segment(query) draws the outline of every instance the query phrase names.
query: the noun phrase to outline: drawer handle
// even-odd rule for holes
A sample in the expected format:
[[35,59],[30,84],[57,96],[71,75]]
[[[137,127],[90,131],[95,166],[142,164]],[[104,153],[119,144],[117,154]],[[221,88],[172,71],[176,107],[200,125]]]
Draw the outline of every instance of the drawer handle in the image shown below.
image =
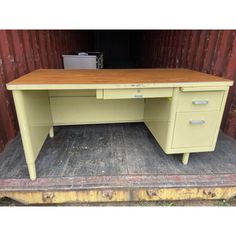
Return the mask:
[[191,124],[196,125],[204,124],[206,122],[203,120],[192,120],[188,122]]
[[143,95],[134,95],[135,98],[143,98]]
[[208,101],[206,100],[196,100],[191,102],[193,103],[191,104],[196,105],[207,105],[208,103]]

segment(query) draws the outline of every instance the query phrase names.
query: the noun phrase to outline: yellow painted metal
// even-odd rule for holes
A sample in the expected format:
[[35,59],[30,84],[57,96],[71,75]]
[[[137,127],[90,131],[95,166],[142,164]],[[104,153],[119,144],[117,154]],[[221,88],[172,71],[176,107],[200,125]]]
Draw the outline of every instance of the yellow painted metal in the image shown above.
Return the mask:
[[69,97],[67,96],[72,97],[95,97],[96,95],[96,90],[49,90],[48,93],[50,97]]
[[104,97],[103,92],[105,91],[102,89],[97,89],[96,92],[96,98],[99,99],[103,99]]
[[50,97],[50,102],[53,121],[53,125],[76,124],[91,124],[102,123],[139,122],[143,120],[144,104],[144,99],[133,99],[111,100],[105,100],[97,99],[94,97]]
[[166,149],[165,147],[164,151],[167,152],[171,149],[171,142],[173,135],[174,128],[175,124],[175,119],[177,107],[177,105],[179,94],[179,88],[175,88],[173,93],[173,97],[171,101],[170,111],[169,116],[170,125],[168,127],[167,134]]
[[172,147],[174,148],[207,147],[212,147],[215,131],[216,126],[219,112],[217,111],[202,111],[200,112],[183,112],[177,113],[174,130],[173,137]]
[[164,98],[154,98],[150,99],[146,99],[145,101],[144,112],[144,122],[155,138],[165,151],[167,148],[167,143],[168,129],[172,121],[170,119],[170,113],[171,109],[172,99]]
[[129,191],[123,190],[85,190],[83,191],[60,191],[42,192],[38,191],[12,192],[0,192],[0,198],[7,197],[26,204],[38,204],[57,203],[61,203],[82,202],[80,203],[89,202],[117,202],[122,201],[122,202],[130,200]]
[[106,99],[118,99],[137,98],[150,98],[167,97],[171,97],[173,92],[173,89],[171,88],[149,88],[141,89],[143,88],[139,88],[135,89],[104,89],[103,92],[103,98]]
[[[209,91],[207,91],[203,88],[202,92],[198,87],[196,90],[186,90],[182,92],[183,88],[174,88],[173,98],[151,99],[145,99],[144,117],[144,121],[147,126],[163,149],[168,154],[183,153],[183,159],[186,164],[189,157],[190,152],[199,152],[214,151],[221,121],[226,100],[228,89],[224,90],[227,87],[221,87],[218,91],[215,87],[211,87]],[[200,102],[200,104],[192,104],[193,101]],[[207,101],[207,104],[201,104],[202,101]],[[206,123],[201,124],[202,121]]]
[[187,165],[189,158],[190,153],[184,153],[182,159],[182,163],[185,165]]
[[139,190],[135,191],[132,201],[148,201],[169,200],[192,200],[201,199],[205,200],[228,199],[232,198],[236,196],[236,187],[228,187],[204,188],[201,187],[197,188],[165,188],[146,190]]
[[191,147],[175,148],[171,148],[164,152],[166,152],[166,154],[175,154],[186,153],[203,152],[207,152],[214,151],[215,147],[215,146],[212,145],[212,146],[196,147]]
[[30,177],[32,180],[36,179],[35,161],[40,150],[47,136],[52,125],[52,120],[50,110],[48,95],[48,91],[13,91],[13,95],[19,124],[24,148],[25,156],[29,171]]
[[224,91],[206,91],[202,92],[180,92],[179,97],[177,110],[182,112],[185,111],[187,112],[192,111],[205,111],[216,110],[220,110],[222,99],[223,99]]
[[49,131],[49,135],[51,139],[52,138],[54,137],[54,130],[52,126]]
[[203,187],[189,188],[147,188],[121,189],[117,190],[112,189],[102,190],[97,190],[61,191],[23,191],[25,192],[17,191],[12,191],[0,192],[0,198],[7,197],[15,200],[24,204],[51,204],[74,203],[81,203],[104,202],[116,202],[139,201],[160,201],[173,200],[171,201],[180,200],[205,200],[230,199],[236,196],[236,187],[209,187],[211,188]]
[[223,116],[224,111],[227,98],[229,89],[229,86],[225,91],[224,89],[224,93],[220,107],[219,113],[216,126],[215,129],[215,133],[213,137],[213,143],[215,149],[215,146],[219,132],[222,118]]
[[224,86],[220,86],[210,87],[204,86],[206,87],[183,87],[182,86],[181,91],[186,92],[193,92],[208,91],[222,91],[227,90],[228,87]]
[[[180,153],[201,152],[210,151],[214,151],[218,135],[220,127],[221,120],[222,118],[225,105],[228,93],[229,88],[226,89],[226,90],[219,92],[222,93],[223,93],[222,98],[220,103],[218,102],[217,101],[218,107],[214,106],[215,109],[218,110],[218,114],[214,117],[212,117],[212,118],[216,124],[214,130],[213,134],[208,136],[207,137],[212,140],[212,145],[211,145],[207,147],[200,146],[196,146],[177,148],[173,147],[169,150],[166,152],[169,154]],[[205,134],[203,130],[203,135],[201,136],[200,137],[201,133],[200,131],[199,134],[193,135],[193,133],[189,134],[189,137],[194,138],[192,139],[203,137],[201,138],[205,139],[206,132]],[[221,94],[219,94],[219,97],[221,97]],[[209,111],[212,112],[217,112],[215,111]],[[180,129],[179,132],[182,132]],[[175,134],[174,132],[173,139]],[[177,125],[178,125],[177,121],[176,124]],[[177,132],[176,135],[178,135]]]
[[173,131],[175,123],[175,118],[177,106],[178,96],[179,92],[179,88],[175,88],[173,92],[173,96],[172,98],[158,99],[146,99],[144,117],[144,122],[163,149],[167,154],[171,148],[171,142],[173,134]]

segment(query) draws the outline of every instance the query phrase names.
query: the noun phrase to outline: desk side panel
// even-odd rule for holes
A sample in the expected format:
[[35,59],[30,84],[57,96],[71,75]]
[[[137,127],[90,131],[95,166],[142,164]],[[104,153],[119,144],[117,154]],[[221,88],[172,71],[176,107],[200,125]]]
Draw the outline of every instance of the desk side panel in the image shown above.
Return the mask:
[[25,154],[26,160],[28,164],[34,163],[41,148],[49,132],[49,130],[52,126],[52,121],[49,102],[48,93],[47,91],[13,91],[13,95],[17,114],[21,135]]
[[146,99],[145,101],[144,114],[144,121],[146,125],[160,145],[161,145],[164,150],[167,148],[167,139],[168,129],[170,125],[170,116],[171,98],[156,98],[154,99]]
[[150,131],[166,153],[168,153],[171,146],[171,142],[173,134],[174,124],[176,111],[177,107],[177,103],[179,91],[179,88],[174,88],[172,97],[170,98],[154,99],[146,99],[146,101],[144,111],[144,121],[146,125],[149,129]]

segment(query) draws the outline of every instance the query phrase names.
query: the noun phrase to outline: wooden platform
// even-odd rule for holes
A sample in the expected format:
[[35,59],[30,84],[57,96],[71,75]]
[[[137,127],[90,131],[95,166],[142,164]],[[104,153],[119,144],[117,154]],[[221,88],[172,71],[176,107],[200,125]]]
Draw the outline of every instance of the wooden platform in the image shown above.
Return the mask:
[[[149,200],[191,198],[193,190],[195,198],[228,198],[236,195],[236,141],[220,133],[215,152],[192,154],[188,165],[184,166],[181,162],[181,156],[175,155],[166,155],[143,123],[126,124],[87,125],[55,127],[55,135],[52,140],[48,137],[40,153],[36,163],[39,178],[33,182],[29,178],[20,136],[11,142],[0,156],[0,197],[8,196],[18,200],[33,203],[52,202],[85,201],[104,201]],[[68,192],[72,195],[66,199],[65,195],[59,195]],[[25,197],[29,192],[32,199],[28,201]],[[178,191],[179,195],[173,192],[166,193],[166,191]]]

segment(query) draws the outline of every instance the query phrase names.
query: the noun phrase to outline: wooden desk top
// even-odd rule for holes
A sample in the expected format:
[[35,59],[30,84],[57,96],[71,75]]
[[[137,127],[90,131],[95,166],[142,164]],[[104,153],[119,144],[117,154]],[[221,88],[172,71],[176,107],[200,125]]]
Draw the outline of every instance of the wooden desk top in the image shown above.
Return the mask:
[[18,89],[76,89],[80,88],[84,89],[93,88],[113,88],[144,87],[170,87],[203,86],[231,86],[234,82],[229,80],[219,77],[195,71],[184,69],[103,69],[99,70],[97,69],[89,70],[85,69],[77,70],[51,69],[39,69],[23,76],[7,84],[7,88],[11,90]]

